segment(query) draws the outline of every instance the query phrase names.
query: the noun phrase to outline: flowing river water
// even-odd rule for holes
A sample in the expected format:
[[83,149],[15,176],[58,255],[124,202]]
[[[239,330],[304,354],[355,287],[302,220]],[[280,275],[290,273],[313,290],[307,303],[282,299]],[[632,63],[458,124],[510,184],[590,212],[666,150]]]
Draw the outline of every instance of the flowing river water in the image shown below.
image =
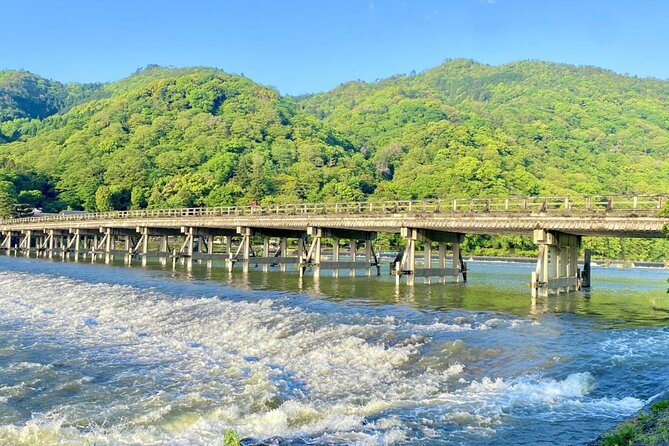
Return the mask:
[[470,263],[469,282],[397,287],[385,271],[383,277],[299,277],[294,273],[233,272],[196,266],[192,272],[153,265],[144,268],[0,257],[0,445],[222,445],[226,428],[234,428],[248,444],[349,444],[474,445],[585,444],[627,417],[669,386],[669,315],[666,294],[667,270],[594,268],[592,291],[532,300],[527,287],[532,264]]

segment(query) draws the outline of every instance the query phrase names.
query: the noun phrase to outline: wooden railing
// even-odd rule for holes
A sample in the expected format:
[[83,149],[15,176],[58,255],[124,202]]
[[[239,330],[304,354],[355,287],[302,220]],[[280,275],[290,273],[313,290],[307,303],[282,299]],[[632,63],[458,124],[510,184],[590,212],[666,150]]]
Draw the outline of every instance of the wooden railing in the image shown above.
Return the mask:
[[64,214],[0,220],[0,224],[40,222],[101,220],[138,218],[151,218],[266,215],[375,214],[438,213],[587,213],[656,213],[661,210],[669,198],[667,194],[648,195],[594,195],[576,196],[477,198],[459,198],[403,201],[399,200],[393,201],[370,202],[271,204],[267,205],[166,209],[152,209],[72,214]]

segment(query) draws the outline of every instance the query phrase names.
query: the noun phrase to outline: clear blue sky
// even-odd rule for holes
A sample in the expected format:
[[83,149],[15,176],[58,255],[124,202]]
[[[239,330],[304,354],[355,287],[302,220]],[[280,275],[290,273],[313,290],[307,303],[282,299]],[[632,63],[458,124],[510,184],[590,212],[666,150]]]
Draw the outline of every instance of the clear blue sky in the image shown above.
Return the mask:
[[0,0],[0,68],[25,69],[55,80],[87,82],[117,80],[150,63],[178,66],[214,66],[277,87],[282,93],[295,94],[327,90],[347,80],[360,79],[368,81],[435,66],[449,58],[464,57],[495,65],[522,59],[534,59],[605,67],[621,73],[669,79],[669,0],[299,0],[131,0]]

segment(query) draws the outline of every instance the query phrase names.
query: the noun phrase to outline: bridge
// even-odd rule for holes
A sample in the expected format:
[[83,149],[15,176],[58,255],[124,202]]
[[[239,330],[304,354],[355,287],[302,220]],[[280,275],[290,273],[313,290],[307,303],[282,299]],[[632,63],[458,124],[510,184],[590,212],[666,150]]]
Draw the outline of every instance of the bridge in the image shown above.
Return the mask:
[[[121,255],[129,265],[137,258],[145,265],[150,257],[158,258],[161,263],[181,261],[190,269],[194,261],[205,262],[211,268],[213,260],[223,261],[231,272],[237,264],[246,273],[251,264],[261,265],[265,272],[273,265],[286,272],[286,265],[294,265],[301,276],[310,269],[316,277],[323,270],[332,270],[335,276],[342,270],[364,270],[369,274],[380,274],[379,256],[373,248],[377,233],[399,233],[406,243],[390,266],[398,284],[405,278],[408,285],[414,285],[417,277],[446,279],[466,280],[466,268],[460,248],[466,234],[516,234],[531,235],[539,250],[536,268],[530,282],[533,296],[573,291],[582,286],[589,286],[589,252],[585,253],[582,275],[578,267],[582,237],[608,236],[646,238],[665,238],[664,229],[669,220],[664,211],[669,194],[645,195],[476,198],[458,198],[433,200],[338,203],[311,203],[172,209],[154,209],[58,215],[0,220],[0,251],[16,255],[110,261]],[[342,250],[342,242],[348,240],[348,255]],[[416,253],[421,245],[424,252],[421,262]]]

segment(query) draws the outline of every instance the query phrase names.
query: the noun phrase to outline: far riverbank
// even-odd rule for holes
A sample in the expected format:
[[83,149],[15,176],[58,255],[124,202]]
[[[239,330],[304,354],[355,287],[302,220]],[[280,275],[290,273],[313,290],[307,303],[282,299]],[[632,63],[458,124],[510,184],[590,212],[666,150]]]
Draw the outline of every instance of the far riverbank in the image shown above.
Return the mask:
[[[591,264],[604,267],[616,267],[620,268],[627,267],[658,268],[665,268],[668,266],[663,262],[641,261],[620,260],[598,259],[592,259]],[[537,259],[530,257],[513,257],[481,256],[468,256],[464,258],[465,261],[470,260],[482,262],[502,262],[525,263],[536,263]]]

